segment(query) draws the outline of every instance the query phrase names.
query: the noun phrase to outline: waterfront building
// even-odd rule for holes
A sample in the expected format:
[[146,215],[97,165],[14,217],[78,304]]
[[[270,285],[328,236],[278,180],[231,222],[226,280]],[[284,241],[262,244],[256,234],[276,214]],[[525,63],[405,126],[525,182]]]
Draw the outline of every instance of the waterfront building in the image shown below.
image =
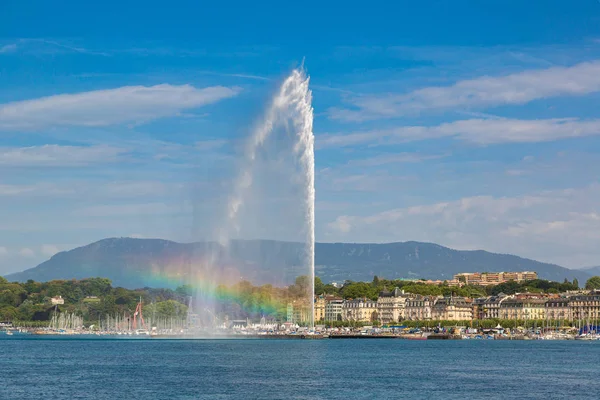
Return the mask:
[[328,322],[337,321],[342,321],[342,316],[344,300],[341,298],[331,296],[326,298],[325,305],[325,314],[324,321]]
[[409,282],[417,284],[436,285],[446,285],[454,287],[459,287],[463,285],[463,283],[455,279],[445,280],[434,280],[428,279],[430,280],[420,279],[400,279],[404,282]]
[[541,295],[519,294],[503,300],[500,305],[500,311],[499,315],[501,319],[530,320],[537,320],[546,319],[546,304],[547,298]]
[[61,295],[57,295],[59,296],[52,297],[50,300],[52,305],[64,305],[64,300]]
[[431,319],[436,320],[458,321],[473,320],[473,308],[471,299],[466,299],[468,298],[450,296],[450,297],[437,298],[432,308],[432,312]]
[[571,320],[571,309],[568,298],[553,298],[547,300],[545,305],[546,309],[546,318],[552,320],[559,320],[566,321]]
[[483,298],[476,299],[474,302],[474,311],[473,315],[474,319],[496,319],[500,318],[500,305],[502,301],[508,297],[505,293],[500,293],[494,296],[490,296]]
[[291,322],[298,324],[303,323],[308,323],[310,319],[311,311],[311,307],[310,300],[306,299],[298,300],[293,302],[292,306],[293,316]]
[[379,321],[383,324],[387,324],[400,321],[404,318],[406,302],[409,296],[405,294],[400,288],[395,288],[392,292],[385,290],[380,293],[377,302],[377,312],[379,317]]
[[592,291],[586,294],[579,294],[569,297],[569,303],[572,320],[579,321],[577,320],[588,321],[596,321],[600,320],[600,291]]
[[437,297],[433,296],[427,296],[417,295],[413,297],[408,299],[407,299],[405,307],[405,319],[415,321],[426,321],[432,319],[432,308],[434,304]]
[[325,305],[326,303],[325,296],[321,295],[317,297],[316,297],[314,305],[314,321],[324,321],[325,319]]
[[495,285],[511,281],[520,282],[538,279],[537,273],[530,271],[524,271],[520,272],[485,272],[461,273],[454,275],[454,279],[468,285],[486,286],[491,285]]
[[378,320],[377,307],[377,302],[369,299],[356,299],[344,301],[342,312],[344,322],[345,321],[356,322],[372,322]]
[[477,320],[485,319],[485,303],[488,298],[486,297],[480,297],[482,298],[477,298],[473,299],[473,319],[479,319]]
[[503,301],[500,305],[499,315],[501,319],[514,319],[512,320],[522,319],[523,315],[522,311],[523,305],[522,300],[517,299],[511,296]]

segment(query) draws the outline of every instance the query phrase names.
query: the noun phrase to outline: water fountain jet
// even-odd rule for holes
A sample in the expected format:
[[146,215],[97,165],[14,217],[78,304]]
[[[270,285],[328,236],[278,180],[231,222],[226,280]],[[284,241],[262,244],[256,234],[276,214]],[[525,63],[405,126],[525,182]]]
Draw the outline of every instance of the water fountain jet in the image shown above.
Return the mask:
[[[282,83],[257,127],[253,131],[245,147],[240,172],[234,182],[232,193],[227,202],[225,217],[219,226],[216,234],[218,242],[224,254],[228,254],[232,239],[238,238],[240,231],[239,215],[254,181],[254,173],[258,153],[276,130],[283,127],[294,139],[293,152],[297,158],[302,176],[302,186],[305,252],[304,263],[308,267],[309,287],[310,292],[305,294],[310,305],[308,321],[309,327],[314,328],[314,278],[315,222],[314,148],[312,94],[309,88],[309,79],[303,68],[294,70]],[[211,294],[217,283],[214,272],[219,269],[222,255],[215,251],[211,251],[204,273],[213,279],[197,291],[197,310],[205,310],[212,309],[210,313],[214,316],[214,304]]]

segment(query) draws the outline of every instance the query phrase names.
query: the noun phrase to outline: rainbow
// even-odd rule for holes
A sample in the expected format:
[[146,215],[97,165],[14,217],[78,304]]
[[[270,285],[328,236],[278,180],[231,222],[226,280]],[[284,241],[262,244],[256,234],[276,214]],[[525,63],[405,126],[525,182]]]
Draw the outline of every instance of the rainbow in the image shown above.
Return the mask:
[[[310,304],[309,299],[290,299],[285,285],[278,286],[267,284],[260,286],[255,286],[242,278],[238,269],[232,266],[220,267],[216,273],[214,267],[210,268],[208,263],[196,263],[192,264],[178,261],[172,261],[164,264],[152,264],[142,279],[145,286],[156,288],[173,288],[184,285],[190,286],[195,297],[200,298],[208,304],[220,305],[236,303],[241,311],[250,315],[273,316],[286,312],[288,304],[300,307]],[[128,277],[134,274],[128,273]]]

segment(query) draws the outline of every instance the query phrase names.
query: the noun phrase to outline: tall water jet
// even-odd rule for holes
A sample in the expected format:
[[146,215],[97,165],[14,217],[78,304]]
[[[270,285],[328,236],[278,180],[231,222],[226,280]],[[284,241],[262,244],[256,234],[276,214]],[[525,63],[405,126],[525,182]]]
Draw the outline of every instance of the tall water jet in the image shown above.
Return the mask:
[[[314,328],[314,277],[315,225],[314,146],[312,96],[309,86],[309,79],[303,69],[295,69],[283,82],[273,98],[262,119],[253,131],[246,144],[238,175],[234,182],[231,194],[226,205],[225,217],[218,227],[216,234],[220,246],[227,256],[233,239],[240,238],[240,211],[246,203],[255,178],[257,155],[270,137],[284,130],[293,141],[293,152],[298,163],[298,168],[301,174],[303,212],[304,260],[310,282],[306,299],[310,305],[308,312],[308,325]],[[222,260],[222,256],[212,252],[203,270],[208,277],[204,276],[205,287],[199,289],[197,294],[199,301],[195,309],[209,311],[214,316],[214,303],[211,305],[210,292],[219,281],[219,264]]]

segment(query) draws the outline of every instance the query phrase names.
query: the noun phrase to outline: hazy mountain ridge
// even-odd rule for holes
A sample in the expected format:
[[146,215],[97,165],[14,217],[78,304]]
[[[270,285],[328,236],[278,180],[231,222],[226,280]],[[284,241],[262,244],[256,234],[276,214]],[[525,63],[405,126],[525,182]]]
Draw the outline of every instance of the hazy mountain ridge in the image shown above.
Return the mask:
[[592,267],[586,267],[579,269],[582,271],[594,276],[600,276],[600,266],[594,266]]
[[[109,238],[68,251],[59,253],[36,267],[6,276],[11,281],[66,279],[79,279],[95,276],[109,277],[115,285],[132,288],[147,286],[173,286],[185,282],[187,272],[194,269],[196,264],[210,256],[245,279],[258,283],[271,282],[275,279],[279,282],[292,282],[297,275],[306,274],[306,269],[302,265],[304,245],[297,243],[268,240],[243,240],[233,241],[227,250],[217,243],[205,242],[184,244],[160,239]],[[450,279],[455,273],[481,271],[511,271],[530,270],[537,271],[541,278],[559,281],[576,278],[583,284],[590,275],[587,271],[573,270],[512,255],[491,253],[482,250],[470,251],[455,250],[432,243],[410,242],[397,242],[384,244],[317,243],[315,252],[316,274],[325,281],[370,280],[375,274],[389,279],[400,278]],[[168,280],[160,280],[155,277],[173,275],[174,265],[177,273]]]

